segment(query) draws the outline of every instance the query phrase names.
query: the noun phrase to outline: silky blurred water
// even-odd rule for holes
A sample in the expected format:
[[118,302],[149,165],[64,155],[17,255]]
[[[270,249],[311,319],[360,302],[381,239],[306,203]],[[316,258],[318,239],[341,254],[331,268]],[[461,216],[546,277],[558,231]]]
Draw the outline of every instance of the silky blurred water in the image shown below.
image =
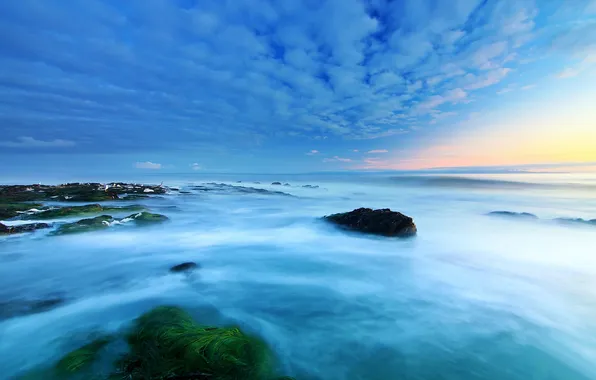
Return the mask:
[[[593,177],[538,176],[473,178],[392,176],[176,176],[172,175],[134,179],[178,187],[192,194],[171,194],[142,202],[154,211],[168,215],[172,221],[156,227],[115,226],[101,232],[53,237],[44,232],[0,238],[0,303],[59,297],[66,298],[66,304],[46,312],[0,320],[0,377],[9,379],[34,367],[50,363],[85,341],[90,333],[117,331],[145,311],[157,305],[174,304],[189,308],[201,323],[235,323],[263,337],[275,349],[287,374],[299,379],[370,380],[405,379],[520,379],[596,379],[596,225],[563,225],[551,219],[561,217],[596,219],[596,184]],[[402,240],[367,236],[343,232],[318,220],[321,216],[360,207],[390,208],[414,217],[419,233],[415,239]],[[211,193],[192,190],[192,186],[213,180],[285,192],[295,196]],[[168,273],[169,266],[193,260],[203,267],[191,276]],[[539,220],[488,217],[485,213],[498,210],[535,213]],[[289,187],[268,185],[274,180],[291,182]],[[304,184],[320,185],[318,189],[302,188]]]

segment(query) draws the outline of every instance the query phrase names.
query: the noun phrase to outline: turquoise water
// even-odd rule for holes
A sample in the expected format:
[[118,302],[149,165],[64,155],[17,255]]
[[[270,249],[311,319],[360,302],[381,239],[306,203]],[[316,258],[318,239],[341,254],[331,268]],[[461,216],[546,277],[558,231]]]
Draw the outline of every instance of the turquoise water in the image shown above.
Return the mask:
[[[277,352],[286,373],[300,379],[369,380],[405,379],[524,379],[596,379],[596,225],[562,225],[551,220],[558,217],[596,218],[596,183],[591,176],[566,178],[562,176],[465,178],[372,176],[167,176],[133,179],[190,189],[191,194],[172,194],[145,202],[149,207],[172,218],[169,223],[154,227],[114,226],[103,232],[57,237],[47,236],[47,231],[0,239],[0,302],[62,297],[68,302],[50,311],[0,320],[0,377],[8,379],[34,367],[47,365],[86,340],[91,333],[119,330],[140,314],[156,305],[175,304],[187,307],[201,321],[208,323],[236,323],[266,339]],[[363,207],[396,209],[414,218],[420,235],[407,241],[345,233],[320,222],[321,215]],[[296,196],[203,192],[192,190],[192,186],[213,180],[285,192]],[[533,221],[489,217],[484,214],[497,210],[535,213],[540,219]],[[186,261],[197,261],[203,268],[192,276],[169,274],[168,267]],[[273,179],[292,183],[290,187],[269,186]],[[302,189],[303,184],[320,185],[319,189]]]

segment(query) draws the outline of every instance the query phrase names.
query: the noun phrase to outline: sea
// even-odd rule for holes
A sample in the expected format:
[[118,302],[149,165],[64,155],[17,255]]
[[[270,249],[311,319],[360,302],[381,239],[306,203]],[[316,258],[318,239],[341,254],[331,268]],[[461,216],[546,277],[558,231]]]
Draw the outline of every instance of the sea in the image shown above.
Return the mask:
[[[118,223],[103,231],[51,237],[47,230],[0,238],[0,307],[55,298],[65,301],[45,311],[24,315],[0,315],[0,379],[10,379],[56,362],[61,356],[87,342],[92,335],[119,332],[141,314],[160,304],[186,307],[201,324],[235,325],[267,341],[277,357],[283,373],[301,380],[579,380],[596,379],[596,224],[560,221],[556,218],[596,219],[596,174],[448,174],[350,173],[294,175],[221,174],[166,174],[155,172],[128,178],[85,178],[80,180],[151,183],[180,188],[162,196],[138,202],[170,218],[169,222],[148,228]],[[418,236],[408,239],[364,235],[339,229],[320,219],[326,215],[361,208],[389,208],[412,217],[418,228]],[[168,268],[189,260],[201,265],[193,274],[171,274]],[[487,215],[492,211],[530,212],[538,218]]]

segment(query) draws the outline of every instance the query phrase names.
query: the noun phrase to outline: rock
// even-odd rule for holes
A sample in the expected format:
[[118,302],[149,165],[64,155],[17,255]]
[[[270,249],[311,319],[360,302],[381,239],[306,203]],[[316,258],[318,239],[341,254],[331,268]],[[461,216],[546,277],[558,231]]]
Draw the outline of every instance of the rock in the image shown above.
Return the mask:
[[274,182],[270,185],[282,185],[281,182]]
[[170,268],[170,272],[178,273],[181,272],[187,272],[192,271],[199,268],[198,264],[194,262],[185,262],[174,266]]
[[325,220],[347,229],[367,233],[388,236],[406,237],[416,235],[417,229],[412,218],[398,212],[391,211],[390,209],[381,209],[375,210],[368,208],[360,208],[349,212],[335,214],[323,217]]
[[193,190],[197,190],[207,192],[217,193],[224,194],[249,194],[272,195],[277,195],[293,197],[293,195],[284,192],[278,191],[273,191],[265,189],[242,186],[231,185],[219,183],[208,183],[206,184],[192,187]]
[[283,186],[292,186],[288,183],[284,183]]
[[42,208],[42,204],[34,203],[4,203],[0,202],[0,220],[13,218],[32,209]]
[[567,224],[578,224],[591,225],[596,226],[596,219],[588,220],[580,218],[556,218],[555,221],[560,223]]
[[103,206],[99,204],[89,204],[91,205],[75,206],[63,207],[45,210],[40,212],[24,216],[23,219],[30,220],[51,219],[75,216],[79,216],[91,214],[95,214],[113,211],[127,212],[144,210],[144,207],[140,205],[134,205],[119,207],[113,206]]
[[128,201],[135,200],[151,198],[150,197],[149,195],[137,194],[129,194],[120,198],[121,200]]
[[31,201],[54,200],[72,202],[96,202],[120,199],[119,195],[130,194],[148,193],[163,194],[167,192],[166,188],[162,186],[119,183],[114,183],[105,185],[98,183],[68,183],[59,185],[16,185],[0,186],[0,203],[15,203]]
[[0,319],[6,319],[21,316],[45,312],[57,307],[66,301],[62,298],[54,297],[50,298],[37,300],[20,300],[0,301]]
[[58,235],[78,233],[96,231],[105,229],[109,227],[114,220],[110,215],[103,215],[93,218],[83,219],[76,222],[70,223],[66,223],[59,226],[58,229],[53,232],[53,235]]
[[135,223],[140,225],[149,224],[161,223],[170,219],[167,216],[159,214],[147,212],[143,212],[134,214],[122,219],[122,220],[127,219],[133,219]]
[[491,216],[512,217],[516,218],[533,219],[539,219],[536,215],[529,213],[524,212],[520,213],[507,211],[494,211],[487,214]]
[[17,225],[11,226],[7,226],[1,223],[0,224],[0,235],[16,234],[37,231],[35,230],[49,228],[52,226],[45,223],[34,223]]
[[316,189],[320,187],[317,185],[304,185],[301,187],[305,188]]

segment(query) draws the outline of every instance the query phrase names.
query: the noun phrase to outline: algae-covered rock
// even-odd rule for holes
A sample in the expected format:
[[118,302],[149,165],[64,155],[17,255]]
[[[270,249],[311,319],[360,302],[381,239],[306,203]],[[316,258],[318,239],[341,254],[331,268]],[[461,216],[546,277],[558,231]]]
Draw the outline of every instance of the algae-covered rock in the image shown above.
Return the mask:
[[210,327],[197,324],[188,313],[177,307],[164,306],[153,309],[141,316],[134,325],[127,339],[131,351],[118,362],[120,379],[140,380],[145,379],[190,378],[207,378],[215,380],[261,380],[274,379],[273,362],[272,355],[263,341],[245,334],[240,329],[233,327]]
[[139,211],[144,209],[142,205],[118,206],[103,206],[99,204],[90,204],[88,205],[63,207],[45,210],[32,214],[24,216],[23,219],[32,220],[51,219],[76,216],[101,213],[113,211],[118,212],[122,212]]
[[87,232],[100,230],[108,228],[111,222],[115,221],[111,216],[107,215],[102,215],[93,218],[83,219],[76,222],[63,224],[59,226],[57,230],[52,233],[55,235],[59,235],[77,233]]
[[77,372],[87,367],[94,362],[97,357],[100,350],[104,348],[107,344],[111,342],[112,338],[108,336],[105,336],[97,339],[71,352],[63,357],[56,365],[56,370],[58,374],[67,375]]
[[29,210],[34,209],[41,208],[43,204],[31,203],[0,203],[0,220],[12,218],[21,214]]
[[136,224],[141,225],[161,223],[166,221],[170,219],[166,216],[161,214],[146,212],[140,212],[142,213],[133,214],[124,219],[132,218]]

